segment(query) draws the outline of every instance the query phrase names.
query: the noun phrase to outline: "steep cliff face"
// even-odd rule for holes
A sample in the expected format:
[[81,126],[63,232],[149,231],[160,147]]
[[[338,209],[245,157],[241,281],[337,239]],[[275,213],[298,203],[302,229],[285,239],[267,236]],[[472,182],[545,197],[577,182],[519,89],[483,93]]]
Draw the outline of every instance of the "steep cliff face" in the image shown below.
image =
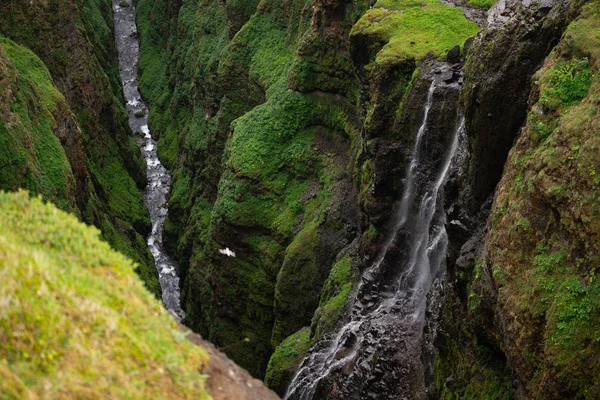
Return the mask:
[[597,33],[600,26],[599,2],[587,4],[579,18],[569,25],[560,42],[534,77],[534,86],[529,99],[530,107],[527,120],[511,153],[495,197],[489,231],[486,238],[484,265],[491,277],[497,294],[495,318],[504,336],[501,347],[507,356],[521,392],[532,398],[597,398],[600,394],[597,378],[599,372],[597,360],[600,316],[598,308],[599,286],[595,276],[598,263],[598,167],[598,134],[600,127],[598,112],[600,40]]
[[[374,263],[395,226],[393,220],[405,188],[411,152],[424,116],[432,81],[440,83],[432,95],[428,129],[433,133],[426,170],[438,168],[462,114],[465,118],[465,150],[443,191],[449,246],[440,325],[436,339],[434,309],[427,308],[428,325],[420,363],[435,357],[434,374],[425,367],[426,385],[432,396],[448,398],[593,396],[595,336],[594,220],[595,158],[597,57],[597,1],[499,1],[485,14],[490,1],[467,1],[465,10],[435,1],[220,1],[182,1],[140,0],[138,7],[142,48],[141,87],[151,106],[151,122],[160,139],[159,154],[174,174],[166,231],[169,250],[179,260],[187,324],[218,345],[249,370],[283,395],[298,365],[311,346],[346,320],[362,273]],[[382,267],[384,280],[393,278],[405,255],[400,233]],[[386,290],[383,281],[363,283],[354,308],[368,307],[375,293]],[[382,386],[362,394],[388,396],[398,374],[376,371],[364,378],[385,381]],[[342,370],[320,389],[322,398],[343,398],[346,394],[337,383],[350,373]],[[565,376],[568,367],[577,372],[568,383]],[[217,250],[228,248],[236,254],[230,258]],[[436,307],[431,295],[427,307]]]
[[[150,229],[149,217],[143,203],[140,190],[145,184],[144,164],[134,140],[128,135],[126,115],[123,106],[112,32],[112,13],[109,1],[88,2],[72,0],[39,2],[13,1],[0,3],[0,34],[31,50],[43,63],[27,55],[8,41],[2,43],[20,75],[4,76],[3,104],[5,109],[12,111],[2,117],[2,125],[11,132],[2,138],[10,137],[13,142],[7,149],[5,164],[13,164],[13,169],[3,177],[2,189],[25,187],[54,201],[63,208],[75,212],[84,222],[98,226],[107,241],[139,264],[139,272],[151,291],[158,294],[160,290],[151,256],[145,244],[144,236]],[[39,161],[21,162],[27,151],[29,160],[35,155]],[[52,132],[63,148],[55,147],[56,140],[48,136],[46,132]],[[46,99],[38,108],[35,104],[38,96]],[[15,117],[20,119],[20,124],[12,121]],[[69,165],[64,164],[65,155]]]
[[489,195],[503,159],[489,154],[504,153],[512,146],[501,180],[495,192],[490,217],[486,218],[490,204],[486,203],[478,217],[468,219],[478,232],[458,250],[468,235],[455,232],[455,247],[449,258],[458,260],[450,271],[437,363],[437,387],[442,398],[480,398],[486,393],[503,398],[594,398],[598,396],[595,362],[597,322],[595,279],[594,275],[597,240],[594,232],[595,174],[597,151],[593,137],[598,133],[598,120],[596,116],[598,38],[593,32],[598,29],[598,2],[591,2],[582,7],[582,2],[529,3],[528,7],[507,1],[498,3],[490,13],[488,30],[473,45],[468,65],[464,97],[470,130],[471,184],[459,196],[463,212],[475,211]]

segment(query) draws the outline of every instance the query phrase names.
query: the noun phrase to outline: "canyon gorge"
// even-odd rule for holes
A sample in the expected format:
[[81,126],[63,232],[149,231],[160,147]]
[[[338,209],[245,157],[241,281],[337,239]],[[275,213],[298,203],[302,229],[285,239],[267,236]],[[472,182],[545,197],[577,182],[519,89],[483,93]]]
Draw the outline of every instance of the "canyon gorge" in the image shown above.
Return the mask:
[[0,398],[137,398],[294,399],[596,399],[600,397],[600,283],[596,277],[600,251],[600,0],[46,0],[0,0],[0,297]]

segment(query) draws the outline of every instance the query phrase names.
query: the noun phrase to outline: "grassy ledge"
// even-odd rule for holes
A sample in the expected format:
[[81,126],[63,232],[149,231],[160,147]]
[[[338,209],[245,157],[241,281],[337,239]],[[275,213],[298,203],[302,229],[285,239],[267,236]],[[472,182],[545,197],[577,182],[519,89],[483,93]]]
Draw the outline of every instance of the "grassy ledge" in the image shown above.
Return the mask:
[[131,262],[98,238],[99,231],[78,222],[76,218],[36,198],[30,199],[26,192],[11,194],[0,192],[0,275],[3,281],[0,291],[0,399],[47,398],[126,398],[131,399],[154,398],[209,398],[204,388],[206,378],[201,374],[209,360],[204,350],[188,342],[159,302],[147,291],[134,272]]
[[378,53],[375,62],[380,63],[399,62],[409,59],[418,60],[431,52],[435,56],[442,56],[455,46],[462,46],[467,39],[479,32],[479,27],[466,19],[462,9],[445,5],[436,0],[380,0],[355,24],[350,35],[364,35],[372,37],[375,42],[386,43]]

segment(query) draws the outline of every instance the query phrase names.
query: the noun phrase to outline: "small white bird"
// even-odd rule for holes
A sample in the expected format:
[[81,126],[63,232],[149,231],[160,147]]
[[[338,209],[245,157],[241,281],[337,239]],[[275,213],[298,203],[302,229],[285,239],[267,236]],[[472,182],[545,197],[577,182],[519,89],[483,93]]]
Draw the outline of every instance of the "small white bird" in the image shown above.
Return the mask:
[[224,249],[220,249],[217,251],[221,254],[227,255],[229,257],[236,257],[235,252],[231,251],[228,247]]

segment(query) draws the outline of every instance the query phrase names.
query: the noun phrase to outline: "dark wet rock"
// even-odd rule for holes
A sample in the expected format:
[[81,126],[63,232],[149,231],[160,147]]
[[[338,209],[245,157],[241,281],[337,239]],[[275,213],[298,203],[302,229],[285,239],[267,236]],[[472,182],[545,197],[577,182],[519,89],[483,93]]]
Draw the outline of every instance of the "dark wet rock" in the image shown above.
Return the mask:
[[468,132],[471,138],[470,143],[471,162],[467,176],[470,193],[469,212],[475,213],[486,198],[491,194],[501,175],[503,166],[513,141],[527,114],[527,101],[531,85],[530,79],[548,53],[557,42],[569,21],[577,11],[582,1],[576,0],[545,1],[535,0],[524,2],[513,0],[503,0],[498,2],[489,10],[487,30],[474,41],[469,50],[469,59],[465,67],[465,83],[461,97],[464,105]]
[[460,52],[460,47],[458,46],[454,46],[448,53],[447,57],[447,61],[451,63],[456,63],[460,62],[461,53]]

